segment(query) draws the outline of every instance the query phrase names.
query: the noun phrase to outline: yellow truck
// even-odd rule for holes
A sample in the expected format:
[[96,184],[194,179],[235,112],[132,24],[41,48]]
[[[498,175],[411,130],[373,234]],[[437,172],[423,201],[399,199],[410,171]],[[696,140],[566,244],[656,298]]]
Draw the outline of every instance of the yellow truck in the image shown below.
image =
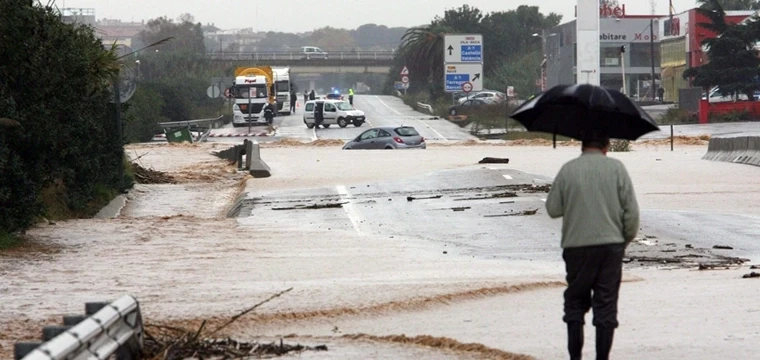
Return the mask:
[[264,107],[269,103],[274,104],[276,101],[276,93],[274,87],[274,76],[271,67],[267,66],[260,66],[258,67],[238,67],[235,71],[235,79],[232,89],[232,94],[234,98],[233,113],[233,126],[245,126],[249,124],[266,124],[266,120],[264,117]]

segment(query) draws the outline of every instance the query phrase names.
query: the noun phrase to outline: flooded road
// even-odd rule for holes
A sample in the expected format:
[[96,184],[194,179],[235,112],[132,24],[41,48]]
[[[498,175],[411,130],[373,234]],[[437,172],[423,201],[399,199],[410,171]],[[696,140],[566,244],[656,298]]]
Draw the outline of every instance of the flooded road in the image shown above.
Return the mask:
[[[558,244],[559,223],[548,219],[543,211],[542,193],[506,188],[512,185],[539,186],[549,180],[560,164],[577,154],[577,149],[477,146],[440,147],[418,152],[345,152],[329,147],[263,147],[262,155],[274,171],[270,179],[250,179],[214,158],[209,152],[224,146],[211,144],[195,146],[139,145],[129,150],[145,165],[175,177],[177,184],[139,185],[131,193],[121,216],[114,219],[69,221],[37,227],[28,233],[37,240],[31,246],[0,255],[0,323],[9,324],[20,337],[29,339],[53,316],[81,312],[84,302],[110,300],[127,293],[137,296],[148,321],[181,323],[228,317],[290,286],[295,290],[236,322],[228,334],[249,337],[294,335],[332,344],[342,351],[308,356],[391,358],[494,358],[494,351],[523,353],[551,359],[562,349],[560,307],[564,270]],[[686,148],[677,153],[648,150],[613,155],[627,162],[647,218],[644,234],[655,236],[660,245],[631,245],[637,250],[662,254],[668,243],[708,247],[715,238],[695,236],[733,216],[754,228],[757,219],[748,213],[757,203],[757,168],[698,160],[702,148]],[[714,302],[726,305],[721,312],[730,328],[716,330],[724,337],[742,338],[730,343],[737,352],[749,349],[755,328],[739,319],[754,312],[749,296],[739,290],[747,280],[735,280],[736,271],[687,273],[672,269],[665,278],[654,270],[631,268],[627,274],[625,309],[627,327],[650,320],[651,313],[639,297],[665,294],[683,279],[678,295],[690,300],[688,309],[678,309],[685,318],[700,318],[701,310]],[[739,250],[724,255],[753,251],[757,245],[753,231],[739,228],[725,225],[723,241]],[[696,212],[701,204],[711,204],[722,216],[681,216],[678,223],[690,229],[671,236],[663,229],[675,227],[661,214],[682,213],[692,203]],[[475,163],[484,156],[512,157],[509,165],[484,166]],[[246,194],[247,204],[236,218],[225,217],[239,194]],[[647,326],[648,339],[666,339],[664,326]],[[321,209],[279,209],[337,201],[341,206]],[[1,354],[7,354],[17,336],[0,336]],[[665,343],[646,350],[654,356],[670,354]],[[641,348],[642,342],[621,340],[621,350]],[[530,337],[518,347],[514,339],[528,326]],[[485,217],[533,209],[534,215]],[[417,342],[396,337],[405,333],[410,336],[431,336]],[[721,342],[708,342],[703,333],[694,338],[721,349]],[[716,302],[718,294],[728,292],[736,297]],[[733,179],[732,191],[726,192],[724,176]],[[549,348],[540,339],[543,332],[552,339]],[[489,196],[513,190],[515,197]],[[449,346],[476,342],[474,347]]]

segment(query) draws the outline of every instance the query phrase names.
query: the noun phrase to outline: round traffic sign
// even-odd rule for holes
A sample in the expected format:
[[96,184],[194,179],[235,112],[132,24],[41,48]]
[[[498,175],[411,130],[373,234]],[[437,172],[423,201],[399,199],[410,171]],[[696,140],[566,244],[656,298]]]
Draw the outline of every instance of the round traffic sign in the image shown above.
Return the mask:
[[210,98],[216,98],[220,96],[220,89],[216,86],[209,86],[207,89],[207,96]]
[[462,84],[462,90],[466,93],[468,93],[472,91],[473,87],[471,83],[470,82],[466,82]]
[[401,82],[404,83],[409,83],[409,77],[407,76],[402,76],[401,78]]

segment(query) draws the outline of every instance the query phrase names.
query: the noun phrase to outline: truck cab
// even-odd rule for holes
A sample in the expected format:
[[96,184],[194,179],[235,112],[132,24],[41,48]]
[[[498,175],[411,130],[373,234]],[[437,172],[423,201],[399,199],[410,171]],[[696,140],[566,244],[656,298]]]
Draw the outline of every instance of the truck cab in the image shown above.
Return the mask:
[[267,124],[264,114],[264,109],[267,104],[275,102],[275,90],[271,68],[267,67],[254,67],[250,68],[238,68],[235,73],[235,81],[231,90],[234,98],[233,113],[233,127],[246,126],[250,124]]
[[290,115],[291,113],[290,109],[291,105],[290,99],[290,95],[292,88],[290,80],[290,68],[284,67],[286,68],[272,68],[272,73],[273,71],[277,103],[277,109],[278,113],[283,114]]

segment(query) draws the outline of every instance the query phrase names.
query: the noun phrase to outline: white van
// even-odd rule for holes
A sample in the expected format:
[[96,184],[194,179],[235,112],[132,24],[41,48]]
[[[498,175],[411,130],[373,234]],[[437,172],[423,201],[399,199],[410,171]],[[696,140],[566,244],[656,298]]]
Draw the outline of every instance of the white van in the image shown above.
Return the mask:
[[315,112],[321,109],[323,117],[322,127],[327,128],[336,123],[340,128],[345,128],[348,124],[352,124],[356,127],[360,127],[366,120],[364,112],[356,109],[351,106],[349,102],[338,100],[312,100],[305,103],[303,119],[305,125],[310,129],[315,127]]
[[308,59],[317,58],[326,59],[328,58],[328,54],[324,51],[317,47],[309,46],[302,46],[301,49],[302,59]]

